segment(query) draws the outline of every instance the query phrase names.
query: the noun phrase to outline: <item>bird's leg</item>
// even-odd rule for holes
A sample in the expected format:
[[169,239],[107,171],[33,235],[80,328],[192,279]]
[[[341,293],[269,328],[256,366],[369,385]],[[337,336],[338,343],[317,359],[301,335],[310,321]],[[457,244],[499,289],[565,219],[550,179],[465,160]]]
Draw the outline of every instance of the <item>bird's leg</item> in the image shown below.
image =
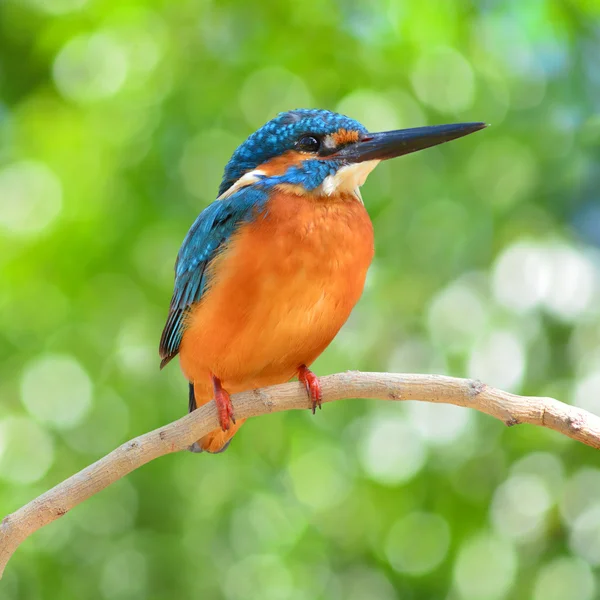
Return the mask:
[[317,405],[321,410],[322,406],[322,391],[318,377],[304,365],[300,365],[298,369],[298,375],[300,382],[304,384],[312,404],[312,413],[315,414]]
[[197,409],[196,401],[195,396],[194,384],[191,382],[189,382],[189,391],[188,408],[188,412],[192,413],[191,412]]
[[214,395],[214,399],[217,407],[219,422],[223,431],[226,431],[230,429],[231,423],[235,424],[233,409],[229,393],[223,388],[220,379],[211,373]]

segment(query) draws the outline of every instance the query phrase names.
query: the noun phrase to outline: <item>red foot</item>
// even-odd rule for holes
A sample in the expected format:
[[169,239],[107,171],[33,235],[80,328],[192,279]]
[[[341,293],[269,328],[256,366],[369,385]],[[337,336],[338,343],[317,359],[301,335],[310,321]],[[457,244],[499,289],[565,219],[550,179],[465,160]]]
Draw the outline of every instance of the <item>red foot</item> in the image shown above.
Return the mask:
[[300,382],[304,384],[312,404],[312,413],[315,414],[317,405],[321,410],[322,406],[322,391],[318,377],[307,368],[306,365],[301,365],[298,370],[298,375]]
[[223,431],[229,430],[231,426],[231,423],[235,424],[235,420],[231,401],[229,393],[222,387],[221,382],[216,376],[212,375],[214,398],[217,407],[219,422]]

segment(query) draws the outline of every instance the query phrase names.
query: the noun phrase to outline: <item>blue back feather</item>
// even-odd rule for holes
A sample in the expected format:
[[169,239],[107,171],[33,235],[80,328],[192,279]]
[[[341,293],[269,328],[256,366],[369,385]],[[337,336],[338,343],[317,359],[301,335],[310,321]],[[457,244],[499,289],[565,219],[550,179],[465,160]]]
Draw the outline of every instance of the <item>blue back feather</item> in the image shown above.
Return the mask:
[[264,209],[268,196],[265,190],[252,187],[248,187],[240,190],[229,198],[213,202],[199,215],[186,236],[179,252],[175,268],[175,287],[166,324],[162,334],[160,344],[161,368],[178,353],[184,329],[184,318],[189,307],[200,300],[209,283],[206,271],[208,264],[225,245],[241,224],[259,215]]

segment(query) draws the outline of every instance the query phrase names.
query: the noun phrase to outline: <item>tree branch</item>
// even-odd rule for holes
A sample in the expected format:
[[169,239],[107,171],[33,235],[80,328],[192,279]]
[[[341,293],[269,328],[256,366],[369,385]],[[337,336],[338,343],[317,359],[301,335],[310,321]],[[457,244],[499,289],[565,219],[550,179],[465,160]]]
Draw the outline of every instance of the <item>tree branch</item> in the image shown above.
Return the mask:
[[[357,397],[385,400],[417,400],[439,403],[447,403],[475,409],[499,419],[509,426],[526,423],[551,429],[594,448],[600,449],[600,417],[579,408],[562,403],[552,398],[519,396],[489,387],[479,381],[434,375],[410,375],[379,373],[348,372],[320,378],[324,402]],[[128,441],[109,454],[56,486],[5,518],[0,526],[0,576],[13,553],[28,536],[66,513],[74,507],[134,470],[158,457],[185,449],[196,440],[219,426],[214,401],[210,403],[172,423]],[[310,405],[304,388],[298,383],[288,383],[234,395],[232,399],[236,417],[244,418],[293,409],[307,409]]]

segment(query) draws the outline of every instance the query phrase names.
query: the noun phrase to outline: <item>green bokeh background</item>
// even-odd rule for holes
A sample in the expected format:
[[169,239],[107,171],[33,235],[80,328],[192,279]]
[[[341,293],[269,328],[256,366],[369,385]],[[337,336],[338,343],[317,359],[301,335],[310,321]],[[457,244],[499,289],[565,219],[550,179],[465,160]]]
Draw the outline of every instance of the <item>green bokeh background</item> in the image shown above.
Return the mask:
[[[172,289],[172,267],[179,244],[196,215],[215,197],[223,166],[237,144],[280,110],[317,106],[345,112],[373,130],[482,119],[493,125],[483,133],[379,166],[362,190],[376,233],[376,256],[363,297],[343,331],[314,366],[318,375],[350,369],[467,375],[515,392],[554,396],[600,413],[600,154],[600,5],[596,0],[311,2],[68,0],[3,0],[0,9],[0,514],[7,514],[126,440],[185,414],[188,388],[175,363],[160,373],[157,348]],[[452,407],[358,400],[327,405],[314,419],[308,412],[271,415],[248,421],[227,452],[217,456],[180,454],[153,461],[36,534],[16,552],[0,585],[2,600],[98,599],[385,600],[590,600],[600,597],[600,472],[597,452],[548,431],[522,426],[509,429],[485,415]]]

